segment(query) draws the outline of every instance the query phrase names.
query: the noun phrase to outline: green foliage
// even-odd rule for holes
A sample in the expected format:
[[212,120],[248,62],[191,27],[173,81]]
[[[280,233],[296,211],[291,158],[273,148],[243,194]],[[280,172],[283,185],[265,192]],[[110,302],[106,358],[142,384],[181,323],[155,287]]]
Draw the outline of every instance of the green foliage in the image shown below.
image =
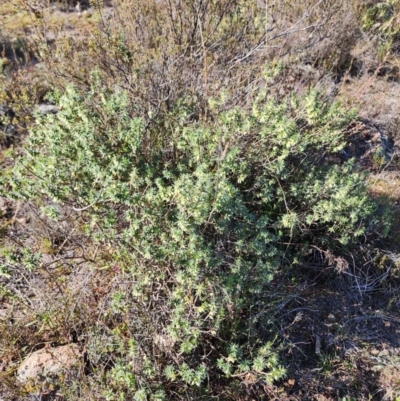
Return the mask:
[[0,249],[0,276],[10,277],[12,270],[21,265],[29,272],[33,271],[39,266],[41,255],[38,253],[33,253],[29,248],[15,249],[9,249],[4,247]]
[[388,1],[378,2],[375,4],[368,4],[362,7],[361,20],[362,27],[365,31],[377,34],[378,44],[378,48],[377,57],[379,61],[385,60],[391,50],[393,44],[400,39],[400,27],[398,22],[400,15],[400,6],[398,0],[386,0]]
[[333,249],[350,244],[366,232],[374,207],[367,196],[363,174],[357,171],[351,162],[340,164],[336,155],[344,146],[342,130],[354,116],[339,105],[323,103],[313,91],[302,97],[279,103],[266,93],[258,94],[251,110],[232,108],[224,111],[223,99],[210,99],[206,117],[200,118],[194,106],[182,99],[162,118],[154,117],[149,125],[135,115],[135,108],[122,90],[106,91],[94,73],[91,90],[83,95],[70,85],[64,94],[55,93],[51,99],[59,105],[59,114],[40,117],[26,142],[24,154],[17,159],[15,166],[3,185],[15,198],[48,203],[52,218],[57,219],[57,205],[84,216],[82,228],[94,243],[111,245],[115,251],[111,262],[104,262],[106,268],[117,262],[133,284],[127,294],[116,293],[112,300],[110,313],[119,313],[122,323],[111,331],[110,343],[118,358],[107,375],[108,392],[105,399],[126,399],[129,395],[135,399],[165,399],[166,394],[199,396],[211,393],[217,381],[207,382],[208,377],[221,378],[227,387],[239,381],[270,383],[285,375],[269,333],[265,329],[269,319],[261,312],[267,307],[263,291],[284,260],[301,259],[302,252],[312,245]]
[[362,25],[364,29],[378,29],[384,34],[388,35],[392,35],[396,33],[396,29],[398,32],[398,27],[395,27],[396,17],[395,12],[399,10],[395,9],[397,5],[397,0],[389,0],[366,6],[366,8],[362,16]]

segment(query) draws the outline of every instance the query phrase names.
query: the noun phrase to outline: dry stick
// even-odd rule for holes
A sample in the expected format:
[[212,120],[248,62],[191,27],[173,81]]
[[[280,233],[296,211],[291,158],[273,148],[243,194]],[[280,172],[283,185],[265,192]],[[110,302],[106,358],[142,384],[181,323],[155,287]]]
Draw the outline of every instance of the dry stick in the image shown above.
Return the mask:
[[11,220],[10,225],[13,225],[16,219],[16,217],[18,213],[21,206],[21,201],[18,201],[17,204],[14,214]]
[[[207,80],[208,74],[207,67],[208,69],[207,62],[207,51],[205,47],[205,44],[203,34],[203,28],[201,18],[200,20],[199,10],[197,10],[197,15],[200,33],[202,49],[203,51],[203,83],[204,95],[206,99],[207,97]],[[205,116],[203,117],[207,117],[207,108],[205,108]]]
[[[278,178],[276,174],[275,177],[281,190],[287,213],[292,213],[292,212],[288,206],[286,199],[285,193]],[[293,237],[293,225],[290,229],[290,235],[289,242],[282,257],[282,262],[284,261],[284,257],[285,258],[292,241]]]
[[344,326],[348,325],[350,322],[355,321],[365,320],[378,319],[386,320],[398,323],[400,323],[400,319],[396,318],[381,314],[377,313],[379,314],[372,315],[360,316],[354,317],[349,319],[344,322]]
[[58,249],[57,256],[60,255],[61,252],[63,248],[66,243],[71,237],[75,231],[77,227],[76,225],[68,234],[61,245],[60,245]]
[[[269,38],[267,37],[268,32],[267,30],[268,26],[266,21],[265,32],[260,39],[258,44],[251,49],[241,58],[235,61],[235,59],[230,60],[231,67],[227,69],[226,74],[230,72],[235,66],[243,61],[249,57],[255,52],[264,46],[266,47],[268,42],[279,38],[283,36],[288,36],[301,31],[307,30],[311,28],[316,28],[324,25],[328,22],[329,18],[322,22],[312,24],[302,28],[298,28],[296,27],[311,16],[310,12],[323,2],[320,0],[312,8],[312,9],[307,12],[295,23],[290,27],[284,31],[277,34]],[[268,17],[268,3],[266,3],[266,20]],[[271,47],[278,47],[276,46],[268,46]],[[268,28],[271,30],[272,28]]]
[[315,354],[320,355],[321,355],[321,337],[319,335],[315,334]]

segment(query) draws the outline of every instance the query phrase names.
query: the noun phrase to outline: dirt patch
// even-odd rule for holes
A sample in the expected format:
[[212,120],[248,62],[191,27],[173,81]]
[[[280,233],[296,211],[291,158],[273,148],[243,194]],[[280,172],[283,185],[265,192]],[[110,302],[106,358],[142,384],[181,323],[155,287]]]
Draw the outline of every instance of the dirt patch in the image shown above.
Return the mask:
[[[336,276],[328,281],[319,279],[303,283],[304,291],[295,295],[275,316],[280,323],[279,329],[288,346],[283,357],[288,363],[288,378],[285,383],[293,383],[287,389],[288,399],[299,400],[336,400],[349,395],[358,400],[366,399],[381,400],[386,391],[396,391],[391,387],[385,387],[383,377],[390,374],[390,358],[395,359],[400,342],[400,315],[392,311],[388,314],[387,307],[391,300],[379,291],[367,293],[360,287],[355,289],[354,280],[349,273]],[[382,369],[377,367],[380,363],[385,365]],[[380,360],[375,358],[379,354]]]

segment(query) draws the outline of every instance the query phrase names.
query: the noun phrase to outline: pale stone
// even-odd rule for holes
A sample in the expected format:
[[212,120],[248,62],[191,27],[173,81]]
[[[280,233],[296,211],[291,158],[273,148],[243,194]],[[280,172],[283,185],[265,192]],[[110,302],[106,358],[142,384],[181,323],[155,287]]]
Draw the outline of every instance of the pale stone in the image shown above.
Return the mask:
[[56,114],[58,111],[58,107],[54,105],[46,104],[40,104],[36,106],[36,111],[40,114],[44,115],[51,114]]
[[68,345],[60,346],[55,348],[47,347],[34,352],[27,357],[22,363],[18,369],[17,374],[18,379],[22,382],[26,382],[29,380],[34,380],[43,377],[56,376],[66,370],[70,370],[73,366],[77,365],[81,356],[81,353],[77,344],[70,344]]
[[330,313],[327,317],[327,319],[331,322],[335,322],[336,320],[336,318],[334,314]]

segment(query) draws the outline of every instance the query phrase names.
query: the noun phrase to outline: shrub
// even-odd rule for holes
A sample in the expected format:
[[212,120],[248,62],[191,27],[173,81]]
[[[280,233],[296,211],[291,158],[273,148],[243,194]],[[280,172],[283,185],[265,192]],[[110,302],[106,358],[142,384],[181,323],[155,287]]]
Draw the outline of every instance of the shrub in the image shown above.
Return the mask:
[[239,384],[270,384],[284,375],[264,310],[266,306],[265,287],[285,260],[291,263],[312,245],[335,250],[354,241],[369,229],[374,206],[367,196],[363,176],[351,163],[331,163],[344,146],[342,130],[354,116],[339,105],[323,103],[316,92],[311,91],[304,97],[278,102],[266,93],[258,93],[250,110],[226,107],[225,95],[209,100],[206,114],[200,118],[193,104],[183,99],[176,102],[168,113],[147,123],[139,117],[126,92],[120,89],[108,90],[101,83],[98,74],[94,72],[90,91],[83,94],[70,85],[64,94],[55,92],[50,99],[59,105],[58,115],[38,116],[36,124],[26,141],[25,149],[7,178],[3,178],[3,190],[18,199],[41,203],[49,216],[56,221],[63,207],[82,217],[81,227],[93,243],[113,249],[110,257],[97,259],[99,268],[118,268],[131,282],[126,292],[116,292],[104,315],[118,316],[105,344],[95,340],[105,333],[91,333],[87,347],[91,361],[102,361],[102,355],[109,354],[114,365],[97,383],[108,389],[103,395],[107,399],[184,399],[221,394],[228,399],[231,391],[240,392]]
[[115,84],[126,89],[129,96],[136,103],[142,118],[146,118],[149,109],[160,114],[179,98],[193,96],[201,110],[209,97],[216,97],[221,88],[229,88],[236,103],[242,105],[248,102],[248,87],[258,86],[264,67],[278,60],[284,61],[287,71],[275,93],[282,93],[282,81],[289,85],[295,75],[297,81],[309,82],[321,79],[312,74],[313,67],[319,66],[321,71],[341,75],[350,68],[353,57],[350,52],[363,35],[354,12],[355,4],[350,0],[330,1],[303,0],[268,2],[268,7],[256,0],[210,0],[197,4],[187,0],[181,1],[150,0],[143,2],[132,0],[111,0],[112,11],[102,9],[104,2],[96,0],[91,2],[97,11],[98,26],[94,29],[90,28],[91,35],[87,35],[84,28],[72,40],[69,33],[60,34],[66,29],[50,23],[51,15],[36,21],[39,27],[38,32],[54,32],[55,42],[50,44],[43,35],[38,57],[49,65],[54,85],[60,88],[72,82],[78,87],[87,89],[89,85],[89,72],[97,67],[105,83],[112,88]]

